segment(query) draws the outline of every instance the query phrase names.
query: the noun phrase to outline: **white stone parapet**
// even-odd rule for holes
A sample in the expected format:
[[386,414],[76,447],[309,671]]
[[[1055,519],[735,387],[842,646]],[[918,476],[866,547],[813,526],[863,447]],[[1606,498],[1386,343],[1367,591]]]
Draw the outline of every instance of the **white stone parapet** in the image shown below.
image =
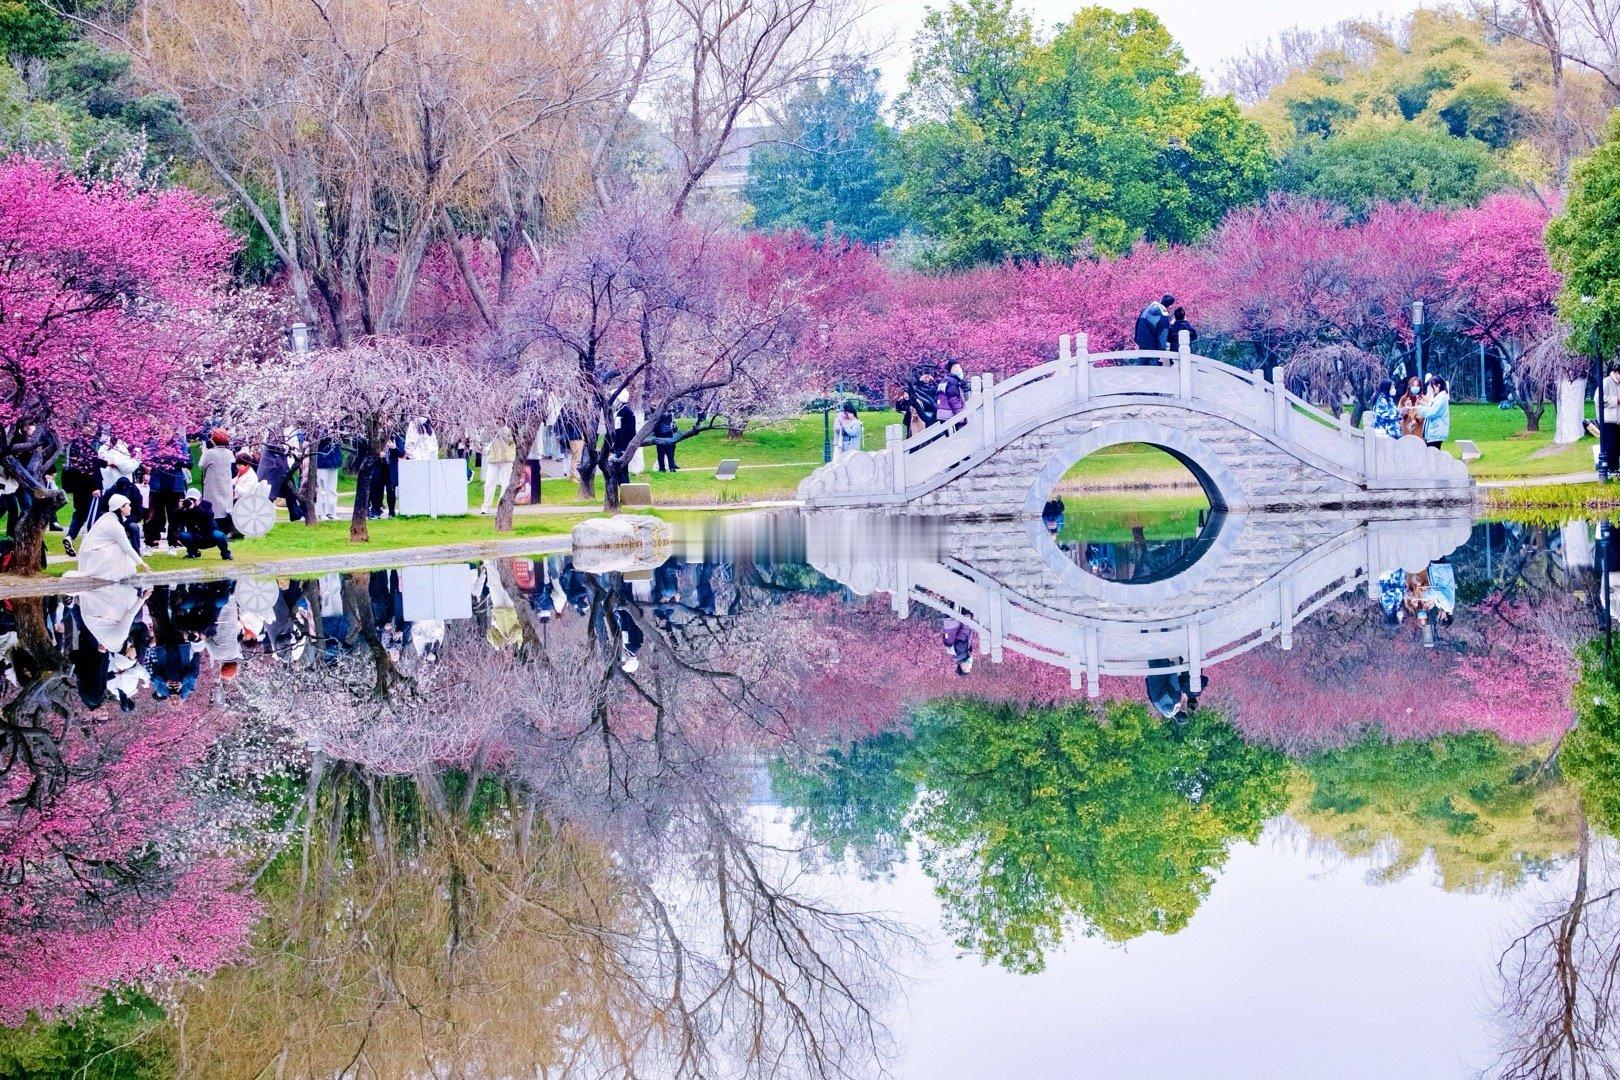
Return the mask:
[[810,508],[902,508],[919,513],[991,517],[1024,516],[1037,511],[1056,481],[1076,460],[1110,445],[1137,441],[1161,447],[1180,459],[1204,486],[1213,507],[1234,510],[1471,504],[1474,484],[1462,462],[1409,436],[1395,441],[1372,430],[1356,430],[1252,372],[1192,354],[1185,341],[1177,352],[1088,352],[1084,334],[1061,341],[1058,359],[1001,381],[981,376],[963,414],[907,437],[898,425],[890,426],[884,450],[852,453],[814,472],[799,485],[799,498]]

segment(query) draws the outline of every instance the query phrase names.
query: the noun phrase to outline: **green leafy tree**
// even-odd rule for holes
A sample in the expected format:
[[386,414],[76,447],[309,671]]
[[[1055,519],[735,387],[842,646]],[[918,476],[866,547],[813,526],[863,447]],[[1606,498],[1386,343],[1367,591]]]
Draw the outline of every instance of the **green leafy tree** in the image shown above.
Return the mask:
[[812,768],[797,768],[778,760],[769,767],[774,798],[794,810],[794,826],[816,850],[835,861],[852,857],[869,879],[888,874],[896,863],[904,862],[907,837],[906,819],[916,796],[916,783],[903,767],[912,745],[908,735],[886,731],[845,748],[832,750]]
[[883,199],[889,184],[894,135],[883,119],[876,70],[851,72],[805,88],[788,104],[781,141],[760,147],[751,155],[745,197],[753,208],[755,225],[779,229],[800,229],[814,233],[830,232],[872,244],[891,239],[901,232],[904,222]]
[[0,0],[0,53],[13,60],[50,56],[72,37],[69,24],[40,0]]
[[1612,836],[1620,836],[1620,661],[1606,653],[1599,641],[1584,647],[1580,654],[1580,675],[1572,692],[1577,719],[1576,726],[1565,738],[1560,749],[1559,762],[1563,772],[1581,793],[1590,821]]
[[1263,131],[1241,115],[1230,97],[1211,98],[1158,18],[1141,9],[1123,14],[1100,8],[1084,8],[1049,41],[1042,41],[1008,0],[955,0],[948,8],[928,12],[906,93],[900,101],[902,177],[895,200],[938,246],[938,261],[951,267],[1004,258],[1066,257],[1089,248],[1117,254],[1141,239],[1180,243],[1198,238],[1231,207],[1259,198],[1269,181],[1270,155]]
[[1084,707],[1022,709],[1015,706],[958,701],[935,706],[920,719],[909,768],[923,792],[911,827],[944,908],[946,923],[959,945],[1016,972],[1039,972],[1047,949],[1059,943],[1076,919],[1087,934],[1122,943],[1147,932],[1179,932],[1205,897],[1234,840],[1252,840],[1285,802],[1285,760],[1272,749],[1247,746],[1228,723],[1204,709],[1183,724],[1169,724],[1141,704],[1115,704],[1100,717]]
[[1620,114],[1611,123],[1607,140],[1573,167],[1565,211],[1552,221],[1547,232],[1548,253],[1554,269],[1563,274],[1563,287],[1557,299],[1558,312],[1570,331],[1567,345],[1573,352],[1588,353],[1594,341],[1601,356],[1609,357],[1620,351]]
[[1388,127],[1367,127],[1334,137],[1301,139],[1287,151],[1278,170],[1277,185],[1282,190],[1331,201],[1360,216],[1377,202],[1409,202],[1427,206],[1472,206],[1490,193],[1508,186],[1512,180],[1484,143],[1472,138],[1460,138],[1415,124],[1403,123]]
[[69,1020],[42,1021],[35,1018],[16,1028],[0,1028],[0,1076],[52,1078],[87,1077],[127,1080],[159,1080],[176,1075],[172,1049],[162,1029],[164,1010],[144,994],[107,995],[97,1006],[81,1010]]
[[1393,741],[1374,731],[1351,745],[1310,755],[1297,771],[1289,815],[1351,857],[1387,856],[1373,874],[1379,881],[1397,881],[1419,866],[1426,852],[1433,855],[1445,889],[1469,891],[1517,885],[1529,867],[1569,855],[1576,846],[1578,813],[1573,793],[1543,766],[1545,748],[1516,746],[1483,731],[1444,735],[1431,740]]
[[1297,142],[1352,135],[1370,126],[1471,140],[1491,152],[1522,181],[1536,180],[1560,167],[1572,137],[1590,131],[1588,118],[1607,110],[1601,78],[1566,64],[1561,91],[1554,91],[1545,53],[1516,35],[1500,33],[1471,13],[1441,7],[1412,12],[1396,30],[1372,22],[1348,22],[1322,37],[1318,50],[1287,71],[1266,79],[1273,84],[1251,113],[1285,154]]

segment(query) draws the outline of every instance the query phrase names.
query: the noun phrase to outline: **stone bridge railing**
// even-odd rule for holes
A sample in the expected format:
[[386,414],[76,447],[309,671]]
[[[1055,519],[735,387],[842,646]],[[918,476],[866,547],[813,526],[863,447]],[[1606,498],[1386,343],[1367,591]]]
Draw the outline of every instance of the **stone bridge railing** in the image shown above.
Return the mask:
[[888,426],[884,450],[849,454],[803,481],[798,495],[809,506],[899,506],[923,496],[982,463],[1015,440],[1051,422],[1095,410],[1139,405],[1180,407],[1184,412],[1177,425],[1194,435],[1213,418],[1233,422],[1312,468],[1365,492],[1447,492],[1451,502],[1466,498],[1472,482],[1461,462],[1410,437],[1397,440],[1356,429],[1256,374],[1192,353],[1185,336],[1176,352],[1140,351],[1089,353],[1085,334],[1061,338],[1058,359],[997,382],[991,374],[975,377],[965,413],[908,437],[899,425]]

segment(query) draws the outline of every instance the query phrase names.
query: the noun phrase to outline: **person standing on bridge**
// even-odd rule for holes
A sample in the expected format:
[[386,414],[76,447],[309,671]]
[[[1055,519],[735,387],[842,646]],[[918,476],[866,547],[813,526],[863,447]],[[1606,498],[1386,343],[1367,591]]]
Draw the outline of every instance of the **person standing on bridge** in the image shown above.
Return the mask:
[[1173,350],[1179,350],[1182,331],[1188,334],[1189,346],[1197,341],[1199,336],[1197,330],[1187,319],[1184,307],[1175,307],[1173,315],[1173,319],[1169,325],[1168,340],[1168,347]]
[[1449,434],[1450,400],[1446,380],[1438,375],[1430,375],[1427,381],[1427,391],[1419,410],[1423,425],[1423,437],[1429,447],[1439,449]]
[[1168,349],[1172,321],[1170,309],[1176,299],[1169,293],[1163,295],[1159,301],[1151,303],[1144,308],[1137,318],[1134,330],[1134,344],[1137,349],[1148,351],[1164,351]]
[[936,376],[933,371],[923,370],[914,375],[908,386],[907,391],[917,415],[924,428],[935,423],[938,417],[938,389]]
[[945,423],[964,411],[969,387],[965,378],[962,374],[962,368],[959,362],[953,361],[946,368],[942,374],[937,385],[936,408],[936,420],[941,423]]

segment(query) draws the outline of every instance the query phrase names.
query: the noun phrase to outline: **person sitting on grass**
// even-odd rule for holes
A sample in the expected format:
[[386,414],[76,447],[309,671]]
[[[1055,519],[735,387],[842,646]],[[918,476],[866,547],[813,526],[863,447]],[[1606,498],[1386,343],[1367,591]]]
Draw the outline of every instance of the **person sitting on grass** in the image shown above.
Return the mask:
[[178,540],[185,549],[187,559],[201,559],[201,549],[208,547],[218,547],[222,560],[229,561],[233,559],[228,544],[229,539],[219,520],[215,518],[213,506],[208,500],[202,499],[197,489],[188,489],[177,514],[178,523]]

